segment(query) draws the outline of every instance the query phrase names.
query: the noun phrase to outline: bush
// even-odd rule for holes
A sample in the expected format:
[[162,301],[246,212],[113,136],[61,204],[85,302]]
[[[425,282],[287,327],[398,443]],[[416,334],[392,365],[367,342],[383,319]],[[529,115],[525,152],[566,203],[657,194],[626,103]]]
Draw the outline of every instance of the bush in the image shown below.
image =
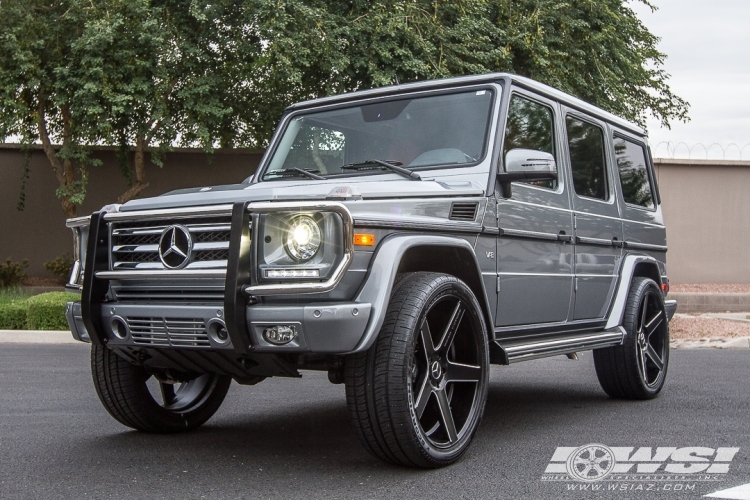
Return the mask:
[[28,259],[24,259],[21,263],[17,263],[8,258],[5,263],[0,263],[0,288],[18,287],[26,277],[25,269],[28,267]]
[[28,329],[37,330],[68,330],[68,325],[65,316],[65,307],[67,302],[74,300],[75,296],[67,292],[50,292],[30,297],[25,301],[26,307],[26,325]]
[[25,300],[18,300],[5,303],[0,303],[0,329],[4,330],[21,329],[26,329],[27,313]]
[[43,264],[44,268],[65,282],[69,277],[71,273],[74,262],[72,256],[68,253],[58,256],[54,259]]
[[30,296],[19,289],[9,288],[11,289],[0,289],[0,329],[26,329],[26,306],[25,301]]

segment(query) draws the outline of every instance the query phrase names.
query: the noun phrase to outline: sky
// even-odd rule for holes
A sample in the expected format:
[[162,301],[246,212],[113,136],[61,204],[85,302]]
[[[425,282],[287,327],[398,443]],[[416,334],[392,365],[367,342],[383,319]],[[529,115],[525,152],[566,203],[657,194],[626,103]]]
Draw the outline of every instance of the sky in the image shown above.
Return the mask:
[[652,33],[661,38],[658,49],[668,56],[663,67],[671,76],[669,82],[673,92],[690,103],[689,115],[691,119],[688,123],[674,122],[670,130],[661,127],[659,121],[652,118],[648,122],[649,140],[655,157],[734,159],[750,160],[750,0],[650,0],[658,9],[654,14],[637,0],[631,0],[630,5]]

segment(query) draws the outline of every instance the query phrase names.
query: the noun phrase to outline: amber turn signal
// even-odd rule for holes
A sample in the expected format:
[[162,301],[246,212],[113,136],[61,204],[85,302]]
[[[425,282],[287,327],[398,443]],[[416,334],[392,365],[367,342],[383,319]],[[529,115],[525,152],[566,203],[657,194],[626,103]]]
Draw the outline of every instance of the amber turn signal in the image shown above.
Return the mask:
[[361,246],[374,246],[375,242],[375,235],[371,234],[354,234],[354,244]]

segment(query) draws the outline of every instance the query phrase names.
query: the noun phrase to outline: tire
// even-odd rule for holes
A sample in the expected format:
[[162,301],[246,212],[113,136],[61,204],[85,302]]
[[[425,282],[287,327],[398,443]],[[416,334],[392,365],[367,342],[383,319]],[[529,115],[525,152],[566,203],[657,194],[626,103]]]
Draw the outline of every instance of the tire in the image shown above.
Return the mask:
[[594,359],[596,371],[601,386],[607,394],[615,398],[644,400],[656,397],[664,386],[669,360],[669,328],[663,296],[660,289],[653,280],[643,277],[635,277],[632,281],[623,319],[623,326],[627,333],[622,345],[594,350]]
[[350,356],[346,359],[345,378],[347,401],[351,420],[364,447],[375,456],[385,461],[400,465],[428,468],[446,466],[458,460],[466,451],[480,423],[486,402],[489,371],[487,329],[480,305],[471,290],[458,278],[438,273],[419,272],[405,276],[394,289],[378,339],[368,351]]
[[[123,425],[141,431],[159,433],[172,433],[188,431],[205,423],[221,406],[231,383],[231,377],[212,374],[204,374],[193,379],[179,382],[163,382],[156,379],[149,381],[152,376],[142,368],[132,364],[119,356],[106,347],[93,345],[91,352],[91,362],[92,376],[98,397],[109,414]],[[161,394],[154,395],[148,386],[156,386]]]

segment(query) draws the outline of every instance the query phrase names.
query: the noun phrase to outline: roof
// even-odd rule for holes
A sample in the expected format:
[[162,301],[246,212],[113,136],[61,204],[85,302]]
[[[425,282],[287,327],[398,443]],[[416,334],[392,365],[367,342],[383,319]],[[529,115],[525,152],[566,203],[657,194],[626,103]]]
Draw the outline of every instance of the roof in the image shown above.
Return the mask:
[[509,81],[519,86],[536,92],[558,101],[569,107],[588,113],[601,119],[640,135],[646,135],[646,130],[640,126],[590,104],[580,99],[547,85],[525,77],[508,73],[487,73],[489,74],[456,77],[380,87],[372,89],[346,93],[296,103],[286,109],[290,111],[363,99],[374,98],[421,90],[426,90],[503,81]]

